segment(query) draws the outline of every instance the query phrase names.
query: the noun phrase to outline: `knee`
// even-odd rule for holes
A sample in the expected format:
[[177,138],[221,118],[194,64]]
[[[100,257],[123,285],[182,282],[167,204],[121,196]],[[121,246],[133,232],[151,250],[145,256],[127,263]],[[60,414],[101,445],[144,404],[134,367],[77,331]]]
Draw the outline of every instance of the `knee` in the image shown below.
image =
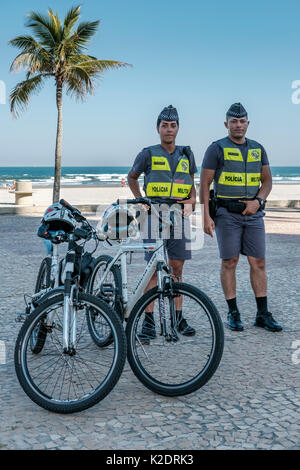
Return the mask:
[[255,258],[248,258],[248,259],[251,269],[259,271],[264,271],[265,269],[265,259]]
[[239,259],[239,257],[234,257],[236,258],[227,259],[223,259],[222,262],[222,269],[226,271],[231,271],[235,270]]

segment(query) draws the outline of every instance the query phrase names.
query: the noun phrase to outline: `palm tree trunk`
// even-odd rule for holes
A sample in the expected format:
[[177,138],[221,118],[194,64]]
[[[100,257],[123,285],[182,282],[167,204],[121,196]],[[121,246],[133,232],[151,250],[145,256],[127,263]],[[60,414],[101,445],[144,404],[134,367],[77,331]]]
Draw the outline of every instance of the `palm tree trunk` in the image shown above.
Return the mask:
[[53,203],[58,202],[60,198],[60,191],[61,173],[62,151],[62,117],[63,119],[62,112],[62,92],[63,86],[62,81],[58,79],[56,86],[56,101],[58,113],[57,126],[56,142],[55,155],[55,170],[53,192]]

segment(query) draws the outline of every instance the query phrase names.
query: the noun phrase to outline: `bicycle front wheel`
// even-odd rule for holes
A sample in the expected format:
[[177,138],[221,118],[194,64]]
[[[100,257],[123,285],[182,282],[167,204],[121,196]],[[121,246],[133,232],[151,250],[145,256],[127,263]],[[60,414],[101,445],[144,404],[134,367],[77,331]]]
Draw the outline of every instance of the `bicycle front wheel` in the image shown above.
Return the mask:
[[[178,396],[192,393],[204,385],[214,374],[220,362],[222,356],[224,340],[223,325],[217,310],[212,301],[200,290],[187,284],[176,282],[173,286],[173,293],[164,292],[161,299],[157,286],[142,296],[133,309],[126,328],[128,351],[128,360],[134,373],[141,382],[152,391],[166,396]],[[180,324],[175,324],[172,330],[171,311],[177,307],[179,302],[183,318],[195,331],[194,336],[185,336],[180,333]],[[152,330],[149,340],[145,341],[145,310],[149,311],[150,302],[154,302]],[[171,332],[171,336],[161,334],[161,319],[165,322],[166,332]],[[164,319],[160,317],[163,303]]]
[[[35,403],[48,410],[60,413],[70,413],[84,410],[99,402],[111,391],[117,382],[123,369],[126,357],[126,339],[123,327],[115,312],[104,302],[99,299],[87,294],[79,293],[75,308],[76,328],[76,338],[74,351],[68,354],[64,352],[63,343],[64,295],[59,295],[50,299],[39,305],[25,321],[18,335],[15,348],[15,368],[18,379],[25,392]],[[90,335],[86,320],[85,312],[87,308],[92,310],[101,315],[111,330],[112,342],[109,348],[101,349],[95,344]],[[51,325],[47,325],[47,333],[44,346],[40,354],[33,354],[30,347],[30,339],[36,325],[51,313]]]

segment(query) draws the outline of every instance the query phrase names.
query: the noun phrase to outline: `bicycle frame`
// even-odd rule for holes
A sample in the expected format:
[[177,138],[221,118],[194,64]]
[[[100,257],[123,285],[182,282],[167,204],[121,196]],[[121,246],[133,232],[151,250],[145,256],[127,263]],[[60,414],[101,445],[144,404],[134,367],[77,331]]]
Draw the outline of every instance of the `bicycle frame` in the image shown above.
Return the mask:
[[[112,266],[120,259],[122,283],[122,296],[121,300],[123,305],[124,313],[124,318],[127,319],[138,299],[143,295],[144,291],[156,270],[158,273],[158,287],[161,291],[163,282],[161,269],[157,269],[160,264],[165,267],[167,266],[164,253],[164,248],[163,243],[165,242],[161,239],[153,243],[125,244],[121,245],[117,253],[110,263],[108,264],[102,277],[96,285],[96,289],[99,289],[104,282]],[[131,294],[130,298],[128,298],[127,265],[126,260],[126,254],[132,252],[143,252],[145,251],[154,252],[145,269],[138,283]],[[166,271],[170,272],[168,266]]]

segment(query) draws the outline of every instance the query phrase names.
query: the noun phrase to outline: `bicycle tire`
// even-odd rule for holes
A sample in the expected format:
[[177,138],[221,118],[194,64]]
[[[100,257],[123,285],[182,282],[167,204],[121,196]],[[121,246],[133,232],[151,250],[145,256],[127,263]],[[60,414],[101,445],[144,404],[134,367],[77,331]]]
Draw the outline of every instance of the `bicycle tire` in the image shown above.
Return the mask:
[[[38,293],[40,290],[49,288],[51,281],[51,258],[47,257],[43,259],[43,260],[40,266],[37,278],[35,289],[35,293]],[[32,353],[36,354],[40,353],[44,345],[46,340],[47,330],[45,326],[43,321],[41,321],[33,332],[30,339]]]
[[[123,370],[126,358],[126,336],[120,320],[114,311],[102,300],[85,293],[78,293],[78,301],[83,305],[77,312],[79,325],[79,317],[81,313],[82,326],[76,330],[80,332],[76,339],[76,353],[72,356],[63,354],[62,342],[57,330],[62,332],[62,322],[58,320],[52,332],[48,331],[46,344],[41,354],[34,357],[28,347],[29,340],[32,330],[39,321],[43,315],[48,315],[50,311],[57,308],[59,312],[63,311],[64,294],[62,294],[48,300],[36,308],[28,317],[21,328],[16,341],[14,358],[16,374],[20,384],[30,399],[40,406],[50,411],[64,414],[82,411],[94,405],[106,397],[108,393],[112,390],[118,381]],[[85,311],[86,305],[99,310],[109,323],[114,337],[114,347],[102,349],[103,355],[90,337],[86,323]],[[91,383],[95,382],[96,386],[88,394],[84,386],[83,380],[87,379],[86,387],[91,388]],[[99,367],[100,381],[95,380],[96,374],[96,362]],[[70,385],[60,384],[65,378],[70,376]],[[105,358],[108,358],[107,373],[105,377],[102,370],[106,367]],[[53,385],[62,389],[55,391],[53,387],[52,395],[48,387],[52,389]],[[39,374],[46,374],[46,379],[41,381]],[[76,395],[75,387],[79,387],[80,395]],[[51,381],[51,385],[45,385],[45,380]],[[75,359],[79,365],[76,370]],[[67,400],[64,394],[69,393]]]
[[[120,270],[117,265],[113,265],[110,270],[114,282],[115,294],[113,299],[106,298],[100,293],[95,291],[95,282],[98,271],[112,261],[112,257],[108,255],[100,255],[96,260],[94,269],[88,280],[87,287],[87,292],[100,298],[109,304],[117,313],[121,321],[123,321],[123,310],[121,302],[122,288],[122,280]],[[105,347],[111,344],[112,340],[111,332],[106,329],[103,330],[103,325],[97,325],[96,319],[93,317],[93,312],[87,311],[87,320],[88,326],[91,336],[96,344],[100,347]]]
[[[204,368],[199,373],[187,380],[180,383],[167,383],[155,377],[148,372],[142,362],[145,354],[145,363],[150,362],[153,369],[163,367],[163,357],[164,350],[158,345],[157,362],[147,359],[147,352],[146,348],[153,342],[153,350],[155,347],[155,340],[150,340],[148,346],[143,347],[142,343],[137,338],[137,324],[143,312],[149,303],[158,299],[159,295],[157,286],[145,293],[139,300],[134,307],[129,317],[126,329],[127,341],[127,357],[132,370],[138,379],[148,388],[152,391],[159,394],[169,396],[179,396],[191,393],[197,390],[207,383],[213,375],[218,367],[222,357],[224,342],[224,333],[223,324],[219,314],[215,306],[209,297],[199,289],[184,283],[173,283],[173,290],[176,297],[185,295],[194,300],[200,305],[207,317],[206,322],[211,328],[212,345],[208,361]],[[179,358],[188,357],[186,354],[190,349],[186,349],[185,356],[176,353],[173,368],[167,369],[167,373],[163,370],[162,374],[169,375],[175,373],[173,369],[179,368]],[[184,344],[185,338],[179,334],[179,341],[172,343],[174,348],[181,344]],[[201,329],[199,326],[198,336],[200,345],[200,338],[205,344],[205,337],[201,338],[200,333]],[[199,358],[193,356],[192,359],[193,364],[197,364]],[[187,343],[192,343],[195,339],[186,339]],[[166,361],[171,357],[169,351],[166,355]],[[163,344],[163,337],[157,339]],[[140,358],[138,349],[142,350]],[[171,343],[165,342],[164,347]],[[197,330],[196,335],[192,338],[197,338]],[[165,367],[169,367],[166,362]],[[204,321],[201,316],[201,321]]]

